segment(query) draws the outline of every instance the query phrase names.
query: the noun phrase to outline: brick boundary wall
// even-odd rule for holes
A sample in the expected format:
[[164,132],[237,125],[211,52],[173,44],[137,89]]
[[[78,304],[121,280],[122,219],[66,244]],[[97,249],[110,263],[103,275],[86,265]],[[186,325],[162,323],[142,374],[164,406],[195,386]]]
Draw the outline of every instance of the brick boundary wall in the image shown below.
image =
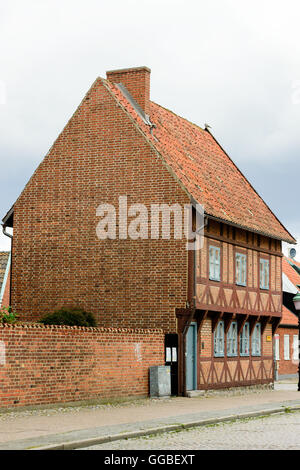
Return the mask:
[[149,366],[164,365],[164,333],[159,329],[150,330],[117,328],[94,328],[34,325],[0,325],[0,407],[36,405],[82,400],[131,396],[147,396],[149,392]]

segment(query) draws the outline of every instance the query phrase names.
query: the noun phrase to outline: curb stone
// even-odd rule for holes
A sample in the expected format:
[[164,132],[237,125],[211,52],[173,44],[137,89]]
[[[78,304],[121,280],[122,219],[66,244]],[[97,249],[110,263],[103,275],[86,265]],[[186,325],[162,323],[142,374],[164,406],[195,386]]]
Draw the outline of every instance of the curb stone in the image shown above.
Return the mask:
[[[167,425],[145,430],[135,431],[93,438],[74,441],[63,442],[59,444],[55,444],[41,447],[36,447],[27,450],[73,450],[114,441],[140,437],[160,434],[165,432],[178,431],[191,428],[233,421],[240,419],[252,418],[265,416],[284,412],[286,408],[284,405],[279,407],[275,408],[229,415],[217,418],[210,418],[186,423],[171,425]],[[294,405],[289,407],[289,411],[293,411],[300,410],[300,405]]]

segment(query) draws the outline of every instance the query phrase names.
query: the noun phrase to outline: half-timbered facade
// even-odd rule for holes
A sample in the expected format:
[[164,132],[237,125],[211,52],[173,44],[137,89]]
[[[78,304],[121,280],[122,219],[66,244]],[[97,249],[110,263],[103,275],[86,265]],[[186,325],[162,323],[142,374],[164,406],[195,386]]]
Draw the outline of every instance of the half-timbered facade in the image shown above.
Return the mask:
[[[213,136],[207,126],[203,129],[150,100],[150,70],[146,67],[107,72],[107,79],[97,79],[3,221],[4,228],[13,226],[11,305],[22,319],[33,321],[65,304],[79,305],[95,314],[100,327],[161,328],[166,336],[165,359],[172,369],[173,393],[185,394],[191,390],[269,383],[273,381],[273,336],[281,316],[281,240],[295,244],[294,239],[271,211]],[[206,219],[203,248],[198,251],[186,251],[186,240],[139,237],[133,240],[123,238],[99,240],[96,236],[98,204],[106,203],[116,206],[120,197],[126,195],[130,204],[143,204],[150,210],[151,204],[202,205]]]
[[198,364],[197,369],[197,389],[203,389],[261,384],[273,382],[273,335],[280,321],[282,306],[281,279],[281,242],[267,237],[209,219],[206,230],[203,249],[196,256],[196,302],[194,318],[198,328],[197,351]]

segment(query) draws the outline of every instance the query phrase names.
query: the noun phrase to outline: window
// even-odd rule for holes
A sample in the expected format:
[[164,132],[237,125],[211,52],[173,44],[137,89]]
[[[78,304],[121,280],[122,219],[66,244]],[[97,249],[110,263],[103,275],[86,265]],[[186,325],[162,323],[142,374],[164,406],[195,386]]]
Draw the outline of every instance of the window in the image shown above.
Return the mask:
[[269,289],[269,260],[265,259],[260,259],[260,288],[263,289]]
[[209,277],[211,280],[220,281],[220,247],[210,246],[209,249]]
[[290,339],[289,335],[284,335],[284,360],[290,360]]
[[215,357],[224,357],[224,322],[220,321],[217,326],[214,335],[214,353]]
[[255,356],[260,356],[261,354],[261,324],[259,323],[257,323],[254,328],[254,330],[252,336],[252,355]]
[[243,356],[249,356],[249,324],[247,321],[244,326],[242,330],[242,332],[240,336],[240,355]]
[[294,361],[298,361],[299,357],[299,339],[298,335],[294,335],[293,338],[293,359]]
[[237,351],[238,353],[237,346],[237,342],[238,344],[237,337],[238,339],[237,332],[237,322],[232,322],[228,331],[227,336],[227,356],[232,357],[237,356]]
[[245,254],[237,253],[236,254],[236,283],[237,285],[246,286],[246,282],[247,264],[247,258]]
[[279,335],[276,335],[275,338],[275,360],[278,361],[280,360],[280,340]]

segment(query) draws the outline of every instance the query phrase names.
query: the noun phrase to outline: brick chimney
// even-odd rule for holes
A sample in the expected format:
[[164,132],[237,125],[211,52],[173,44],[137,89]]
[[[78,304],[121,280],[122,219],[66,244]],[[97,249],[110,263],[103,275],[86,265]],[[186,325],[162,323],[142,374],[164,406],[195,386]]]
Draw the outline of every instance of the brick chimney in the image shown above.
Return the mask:
[[150,76],[151,70],[146,67],[137,67],[135,68],[130,68],[110,71],[106,71],[107,79],[113,83],[122,83],[126,88],[145,113],[145,114],[150,115]]

